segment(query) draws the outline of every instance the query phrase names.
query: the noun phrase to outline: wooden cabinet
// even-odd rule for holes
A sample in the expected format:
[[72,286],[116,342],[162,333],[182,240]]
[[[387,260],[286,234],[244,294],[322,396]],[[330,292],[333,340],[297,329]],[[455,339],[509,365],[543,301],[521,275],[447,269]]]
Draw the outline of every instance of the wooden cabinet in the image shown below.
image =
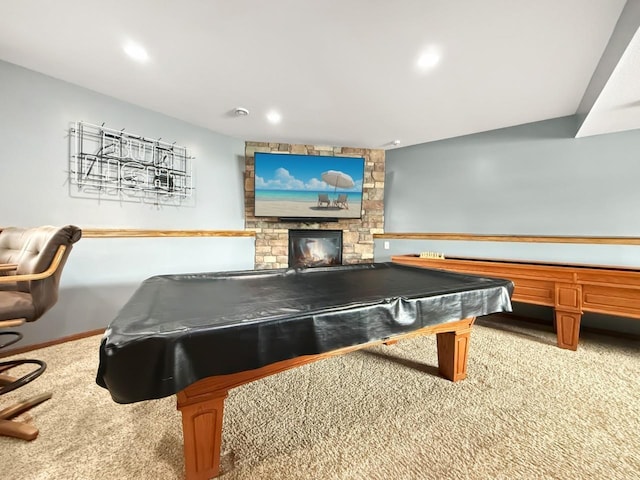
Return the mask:
[[393,256],[391,261],[402,264],[503,278],[513,281],[515,286],[512,301],[554,307],[558,347],[577,350],[581,317],[585,311],[640,319],[640,270],[632,268],[589,265],[548,263],[455,257],[443,259],[437,258],[420,258],[418,254]]

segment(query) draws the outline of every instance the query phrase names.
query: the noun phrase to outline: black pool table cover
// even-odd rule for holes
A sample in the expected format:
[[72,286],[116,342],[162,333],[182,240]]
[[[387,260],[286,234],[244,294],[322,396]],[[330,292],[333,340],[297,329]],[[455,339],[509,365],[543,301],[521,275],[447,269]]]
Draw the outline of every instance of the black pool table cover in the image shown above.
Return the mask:
[[101,343],[97,383],[108,390],[116,403],[129,403],[169,396],[206,377],[249,370],[303,355],[323,353],[340,348],[382,339],[428,326],[504,311],[511,311],[512,281],[386,263],[299,270],[285,269],[153,276],[144,281],[106,330]]

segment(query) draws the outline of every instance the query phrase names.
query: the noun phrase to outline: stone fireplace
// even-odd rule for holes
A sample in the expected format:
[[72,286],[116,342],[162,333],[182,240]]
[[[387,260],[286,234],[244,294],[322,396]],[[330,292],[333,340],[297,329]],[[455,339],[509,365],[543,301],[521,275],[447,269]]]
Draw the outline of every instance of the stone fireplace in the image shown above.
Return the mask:
[[289,264],[289,268],[300,268],[342,265],[342,230],[320,230],[296,229],[294,230],[289,230],[288,252]]
[[[289,230],[326,231],[339,231],[342,235],[341,263],[345,265],[372,262],[374,258],[374,234],[384,233],[384,196],[385,154],[384,150],[344,147],[302,145],[256,142],[245,142],[245,229],[255,231],[255,269],[289,268]],[[254,185],[255,178],[254,161],[254,152],[276,152],[286,154],[336,156],[355,156],[364,158],[365,162],[361,218],[351,219],[339,219],[327,222],[315,221],[285,221],[284,219],[255,216],[254,203],[255,198]]]

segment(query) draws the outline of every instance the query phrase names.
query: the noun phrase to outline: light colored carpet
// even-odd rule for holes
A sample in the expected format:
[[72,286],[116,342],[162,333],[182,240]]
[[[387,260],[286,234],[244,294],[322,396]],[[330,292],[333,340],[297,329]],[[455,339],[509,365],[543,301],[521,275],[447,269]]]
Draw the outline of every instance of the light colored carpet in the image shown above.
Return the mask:
[[[479,320],[472,333],[467,379],[455,384],[435,376],[437,361],[434,336],[405,341],[393,346],[381,346],[304,366],[232,390],[226,403],[223,436],[223,479],[386,479],[640,479],[640,343],[583,333],[578,352],[557,349],[554,335],[548,328],[493,315]],[[0,398],[1,405],[50,389],[54,398],[32,410],[40,435],[33,443],[0,437],[1,466],[0,477],[7,480],[114,479],[182,479],[183,469],[181,424],[174,397],[130,405],[117,405],[95,382],[100,336],[81,340],[43,349],[27,356],[48,361],[48,371],[33,383]]]

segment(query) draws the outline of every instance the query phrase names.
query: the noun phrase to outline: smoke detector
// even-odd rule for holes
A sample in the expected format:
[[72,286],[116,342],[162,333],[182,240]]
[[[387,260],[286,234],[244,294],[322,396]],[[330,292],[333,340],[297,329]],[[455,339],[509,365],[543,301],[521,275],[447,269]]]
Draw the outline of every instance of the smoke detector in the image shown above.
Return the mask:
[[249,110],[243,107],[236,107],[234,111],[235,115],[238,116],[245,116],[249,115]]

